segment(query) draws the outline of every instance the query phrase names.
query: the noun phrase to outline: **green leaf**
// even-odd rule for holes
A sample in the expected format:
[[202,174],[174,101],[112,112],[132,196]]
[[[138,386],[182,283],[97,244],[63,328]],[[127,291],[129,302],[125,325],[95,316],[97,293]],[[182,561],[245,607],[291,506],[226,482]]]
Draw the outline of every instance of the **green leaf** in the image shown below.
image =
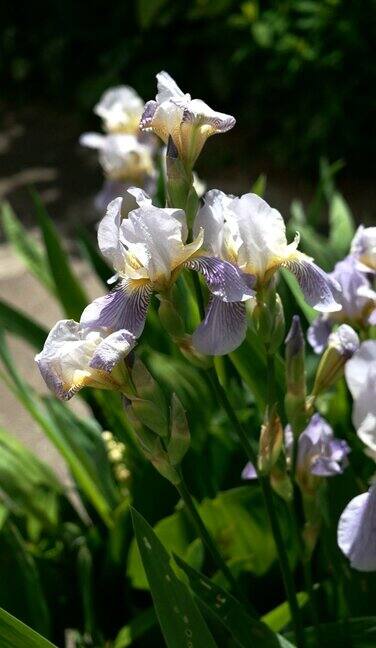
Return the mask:
[[17,254],[22,260],[29,271],[51,292],[55,293],[55,286],[49,268],[48,261],[40,249],[18,219],[10,205],[4,202],[1,207],[1,220],[5,234],[8,240],[13,246]]
[[277,648],[279,644],[277,636],[263,623],[249,615],[241,603],[225,590],[220,587],[205,576],[193,569],[177,556],[174,556],[178,566],[182,569],[188,578],[190,587],[202,605],[204,610],[209,611],[211,615],[228,630],[232,638],[236,641],[236,645],[242,648],[247,648],[251,645],[259,645],[265,648]]
[[[285,601],[281,604],[266,614],[262,616],[262,620],[266,624],[273,630],[277,632],[284,629],[291,621],[291,613],[290,608],[288,602]],[[298,604],[300,608],[306,604],[308,600],[308,596],[306,592],[298,592],[297,594]]]
[[58,519],[58,497],[63,495],[63,488],[47,464],[43,463],[20,442],[4,430],[0,428],[0,488],[7,497],[7,506],[16,513],[34,516],[49,528],[56,526]]
[[4,610],[0,608],[0,642],[1,648],[57,648],[56,646],[16,618]]
[[46,211],[37,193],[33,192],[33,198],[35,205],[37,218],[41,229],[45,245],[50,269],[56,288],[57,293],[65,312],[66,316],[79,321],[83,310],[88,303],[88,299],[79,281],[76,277],[71,269],[68,256],[61,244],[61,238],[52,221]]
[[196,648],[216,648],[216,644],[188,589],[177,577],[170,564],[170,557],[150,526],[138,512],[132,509],[132,516],[135,533],[139,549],[150,586],[154,604],[164,637],[168,648],[179,648],[186,645],[188,641]]
[[[86,455],[86,461],[83,460],[83,453],[77,453],[77,442],[73,436],[75,428],[72,424],[72,418],[64,421],[61,427],[46,411],[37,395],[21,377],[17,371],[10,355],[3,332],[0,330],[0,357],[7,372],[6,377],[2,376],[13,392],[25,408],[37,422],[45,434],[56,447],[68,465],[71,472],[79,487],[85,494],[88,499],[108,526],[112,526],[111,513],[111,507],[100,487],[100,472],[91,468],[88,455]],[[68,417],[68,409],[61,403],[55,402],[55,408],[65,409]]]
[[281,269],[280,272],[283,279],[289,288],[293,295],[300,309],[304,315],[308,323],[313,323],[312,322],[317,316],[317,312],[311,307],[306,303],[305,299],[297,281],[295,277],[289,271],[285,269]]
[[42,348],[46,339],[48,332],[33,320],[15,308],[0,300],[0,326],[11,333],[23,339],[39,351]]
[[[8,519],[4,524],[0,534],[0,606],[5,608],[30,625],[37,631],[45,635],[49,633],[50,618],[36,562],[28,546],[24,541],[17,527]],[[4,646],[1,642],[1,630],[0,633],[0,645]]]
[[330,231],[329,240],[330,244],[338,259],[341,258],[349,252],[351,242],[355,232],[354,220],[348,205],[340,193],[335,192],[331,199],[329,209]]
[[[337,622],[320,624],[321,633],[325,640],[325,646],[332,648],[342,648],[345,646],[351,646],[354,648],[374,648],[376,644],[376,616],[371,617],[363,617],[346,619]],[[307,648],[315,648],[317,645],[315,630],[312,626],[304,629]],[[285,635],[292,638],[292,632]]]
[[132,645],[133,641],[141,637],[146,632],[156,624],[158,620],[154,608],[150,607],[136,617],[127,625],[122,628],[114,641],[113,648],[127,648]]
[[[163,545],[169,552],[177,554],[194,567],[200,568],[203,561],[203,549],[200,540],[194,540],[194,532],[182,511],[178,511],[164,518],[157,523],[154,528],[154,532]],[[142,563],[137,544],[134,540],[130,548],[128,559],[128,566],[127,573],[134,587],[138,589],[148,589],[148,583]]]

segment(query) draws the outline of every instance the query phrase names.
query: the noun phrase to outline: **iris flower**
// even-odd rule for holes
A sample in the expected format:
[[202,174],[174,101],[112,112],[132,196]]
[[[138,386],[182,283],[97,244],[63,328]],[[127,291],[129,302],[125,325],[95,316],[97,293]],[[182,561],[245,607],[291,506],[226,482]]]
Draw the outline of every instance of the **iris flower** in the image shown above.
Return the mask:
[[48,387],[62,400],[68,400],[82,388],[86,386],[103,389],[120,390],[123,384],[121,368],[119,364],[129,353],[135,345],[136,340],[130,332],[124,329],[112,332],[104,328],[88,328],[72,320],[62,320],[57,322],[50,332],[45,342],[43,349],[35,358],[41,373]]
[[200,99],[191,99],[190,94],[184,94],[167,72],[163,71],[157,74],[158,92],[155,99],[147,102],[140,123],[141,130],[153,131],[166,145],[170,135],[180,156],[187,166],[192,167],[209,136],[230,130],[235,124],[235,118],[230,115],[214,111]]
[[[296,470],[300,484],[306,489],[311,490],[314,486],[313,477],[329,477],[342,473],[347,464],[347,459],[350,449],[345,440],[335,438],[331,427],[323,417],[316,413],[312,417],[308,425],[298,438],[298,446]],[[287,425],[284,432],[284,436],[287,465],[291,465],[293,449],[293,434],[291,427]],[[256,478],[256,472],[252,464],[248,462],[242,473],[242,479],[252,479]]]
[[80,144],[99,151],[99,161],[103,169],[105,176],[109,179],[128,183],[128,185],[140,182],[147,176],[155,175],[152,153],[151,147],[146,144],[139,141],[134,135],[126,134],[109,134],[105,135],[94,133],[84,133],[80,138]]
[[134,89],[129,86],[119,86],[108,89],[103,95],[100,100],[94,107],[94,113],[98,115],[103,121],[103,126],[106,131],[111,133],[118,132],[136,134],[139,129],[139,122],[144,109],[144,103]]
[[336,264],[333,272],[328,275],[341,285],[341,293],[338,294],[337,298],[342,307],[340,312],[327,313],[319,315],[309,328],[307,334],[308,340],[316,353],[322,353],[325,347],[334,324],[343,322],[362,327],[376,322],[376,293],[372,288],[366,273],[361,270],[355,255],[350,255]]
[[376,452],[376,340],[367,340],[361,344],[358,350],[347,363],[345,369],[345,373],[346,381],[353,398],[353,409],[352,418],[359,437],[373,452]]
[[[331,312],[341,310],[341,305],[334,299],[339,285],[314,263],[312,259],[298,250],[299,238],[298,233],[292,243],[287,242],[285,224],[281,215],[277,210],[272,208],[261,198],[255,194],[246,194],[239,198],[227,195],[216,189],[205,194],[203,207],[199,210],[194,227],[194,233],[204,229],[204,247],[214,255],[237,265],[244,276],[253,276],[256,280],[255,286],[256,290],[267,284],[279,268],[285,268],[294,274],[299,283],[307,302],[317,310],[323,312]],[[214,345],[218,332],[217,322],[222,318],[227,322],[227,328],[232,330],[234,346],[239,345],[244,338],[246,330],[245,324],[246,316],[244,304],[229,304],[224,308],[221,302],[214,298],[209,305],[204,322],[194,334],[193,339],[196,348],[205,353]]]
[[[133,189],[128,191],[128,198],[136,202],[136,208],[130,211],[123,198],[118,198],[111,202],[98,230],[98,241],[101,252],[112,264],[116,273],[115,277],[120,279],[118,286],[110,293],[95,300],[84,310],[80,322],[89,327],[108,327],[114,330],[127,329],[137,338],[141,336],[152,292],[167,293],[182,269],[187,268],[200,272],[205,279],[209,289],[219,303],[225,304],[224,311],[234,303],[239,304],[236,308],[241,308],[242,302],[254,295],[249,282],[245,281],[238,268],[203,251],[204,232],[200,229],[192,242],[187,243],[188,233],[185,214],[182,209],[158,208],[153,206],[150,198],[141,190]],[[217,353],[227,353],[234,343],[228,324],[233,324],[224,319],[221,310],[217,326]]]

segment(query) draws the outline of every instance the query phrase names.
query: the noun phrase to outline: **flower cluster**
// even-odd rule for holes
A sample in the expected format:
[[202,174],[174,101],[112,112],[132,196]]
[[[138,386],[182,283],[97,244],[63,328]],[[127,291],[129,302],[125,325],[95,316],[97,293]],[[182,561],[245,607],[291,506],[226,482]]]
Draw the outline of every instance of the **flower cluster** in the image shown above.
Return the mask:
[[[193,167],[209,135],[229,131],[236,123],[233,117],[213,110],[204,102],[184,94],[166,71],[157,75],[158,91],[155,99],[144,104],[135,92],[126,86],[107,91],[94,110],[103,120],[105,135],[86,133],[80,142],[98,150],[107,183],[102,198],[106,197],[106,211],[98,227],[98,243],[101,253],[114,270],[112,290],[90,303],[84,310],[79,323],[66,319],[55,324],[36,360],[44,380],[59,398],[68,399],[84,386],[115,390],[123,394],[123,401],[146,454],[161,473],[176,484],[180,480],[178,466],[189,445],[189,430],[181,405],[173,399],[170,424],[166,415],[157,419],[162,410],[160,389],[136,356],[124,362],[142,335],[153,293],[160,301],[159,316],[166,330],[189,358],[211,364],[210,357],[232,353],[244,340],[251,325],[268,357],[280,346],[283,323],[277,332],[277,320],[283,321],[283,306],[276,290],[279,269],[285,269],[295,276],[306,302],[320,313],[308,331],[308,339],[316,352],[322,353],[311,395],[307,398],[303,331],[296,316],[287,341],[286,365],[287,377],[286,410],[290,424],[283,430],[276,403],[268,402],[260,437],[260,460],[257,469],[249,462],[242,474],[247,480],[266,473],[285,483],[296,478],[304,497],[314,499],[321,479],[343,473],[350,449],[345,440],[336,438],[330,425],[313,409],[317,396],[331,387],[344,373],[354,400],[353,420],[359,436],[371,452],[376,454],[376,340],[360,343],[354,328],[364,334],[368,326],[376,323],[376,293],[371,285],[376,268],[376,228],[358,228],[349,255],[327,274],[299,249],[299,232],[288,242],[283,216],[255,192],[236,197],[215,189],[207,192],[200,203],[193,185]],[[376,550],[365,559],[362,549],[375,525],[375,488],[351,502],[340,519],[339,545],[358,569],[376,568]],[[198,272],[194,295],[199,300],[209,294],[199,325],[186,332],[184,314],[174,300],[174,285],[185,271]],[[155,206],[145,187],[154,177],[155,135],[167,146],[167,207]],[[287,500],[294,489],[283,488]]]
[[104,134],[94,133],[84,133],[80,138],[80,144],[84,146],[98,151],[99,161],[105,177],[103,189],[96,198],[96,206],[99,211],[103,211],[111,200],[119,195],[123,195],[125,189],[132,185],[137,184],[152,192],[155,188],[156,173],[154,157],[157,150],[156,143],[153,137],[142,135],[139,126],[144,107],[144,103],[132,87],[126,86],[113,87],[105,92],[99,102],[94,108],[94,112],[102,119]]

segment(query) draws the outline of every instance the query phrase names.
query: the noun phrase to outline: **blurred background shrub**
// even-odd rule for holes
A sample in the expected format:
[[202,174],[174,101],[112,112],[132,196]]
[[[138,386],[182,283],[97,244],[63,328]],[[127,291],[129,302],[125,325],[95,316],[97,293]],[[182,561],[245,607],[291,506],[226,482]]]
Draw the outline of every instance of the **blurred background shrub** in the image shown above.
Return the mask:
[[134,86],[146,100],[154,95],[154,73],[166,67],[184,89],[218,107],[236,113],[241,141],[250,156],[260,155],[278,164],[305,170],[317,169],[317,159],[324,155],[331,159],[344,158],[350,171],[367,172],[374,161],[375,151],[370,135],[374,120],[371,109],[375,104],[376,72],[374,64],[375,16],[373,0],[272,0],[268,2],[253,0],[134,0],[106,3],[95,0],[88,5],[69,0],[46,3],[35,0],[19,10],[19,6],[11,2],[3,6],[0,33],[0,67],[2,95],[21,105],[34,98],[67,110],[78,112],[87,120],[93,105],[107,87],[124,82]]

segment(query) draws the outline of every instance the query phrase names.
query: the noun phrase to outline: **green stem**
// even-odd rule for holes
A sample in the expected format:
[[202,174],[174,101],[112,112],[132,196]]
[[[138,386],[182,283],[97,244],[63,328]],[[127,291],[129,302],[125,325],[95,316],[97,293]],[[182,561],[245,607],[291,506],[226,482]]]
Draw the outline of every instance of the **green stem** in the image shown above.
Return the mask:
[[311,564],[309,557],[307,560],[303,539],[299,527],[294,502],[290,502],[289,506],[289,510],[292,522],[293,529],[297,540],[300,560],[303,570],[305,586],[309,599],[310,608],[312,623],[315,632],[317,647],[321,646],[321,634],[319,618],[317,607],[315,594],[313,586]]
[[[289,604],[297,645],[299,648],[305,646],[303,627],[301,621],[300,611],[296,594],[294,582],[278,518],[276,512],[273,499],[273,493],[268,478],[258,473],[258,476],[262,491],[265,504],[278,554],[279,562],[287,598]],[[211,369],[209,372],[209,376],[217,396],[236,432],[248,458],[253,464],[258,472],[257,463],[257,455],[250,442],[247,434],[218,379],[215,370]],[[269,394],[271,398],[273,391],[269,387]],[[268,366],[273,366],[270,361]]]
[[183,476],[181,474],[181,481],[176,487],[185,505],[200,538],[212,557],[217,566],[223,574],[229,584],[235,592],[237,589],[237,584],[235,579],[223,558],[217,548],[201,517],[198,512],[191,495],[185,483]]

